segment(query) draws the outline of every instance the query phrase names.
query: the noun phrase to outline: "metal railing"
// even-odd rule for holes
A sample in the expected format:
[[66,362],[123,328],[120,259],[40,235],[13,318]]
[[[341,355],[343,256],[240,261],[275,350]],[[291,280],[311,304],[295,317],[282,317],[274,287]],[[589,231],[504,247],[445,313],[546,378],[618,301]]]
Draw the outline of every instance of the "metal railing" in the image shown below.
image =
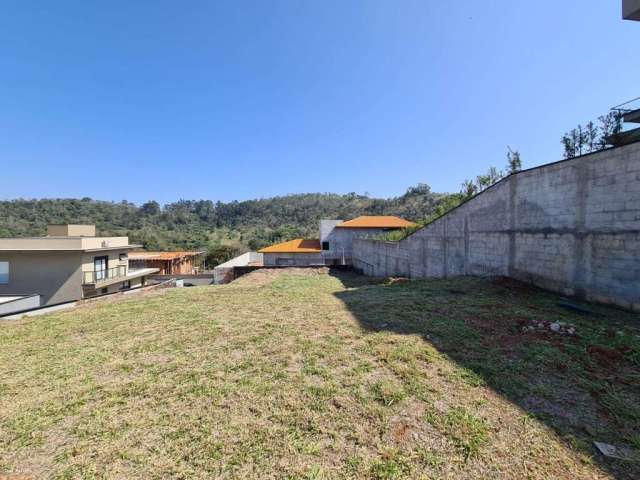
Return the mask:
[[83,284],[94,284],[111,279],[123,277],[127,276],[127,266],[117,266],[109,269],[93,271],[83,272]]

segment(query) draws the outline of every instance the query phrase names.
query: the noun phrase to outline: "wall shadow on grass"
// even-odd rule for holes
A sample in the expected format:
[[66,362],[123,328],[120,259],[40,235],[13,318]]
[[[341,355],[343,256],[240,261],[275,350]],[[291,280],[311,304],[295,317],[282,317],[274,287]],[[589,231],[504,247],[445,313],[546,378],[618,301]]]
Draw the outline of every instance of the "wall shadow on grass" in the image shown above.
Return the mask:
[[[588,453],[600,467],[617,478],[640,478],[640,464],[605,458],[594,450],[593,441],[631,445],[640,439],[640,315],[591,304],[582,304],[590,313],[581,312],[559,305],[568,300],[557,295],[508,279],[484,279],[468,277],[391,282],[371,279],[347,272],[332,272],[346,289],[335,293],[365,330],[372,332],[388,331],[393,333],[420,336],[453,361],[476,382],[484,384],[556,431],[569,447]],[[562,334],[551,331],[550,322],[562,322]],[[568,333],[573,325],[576,334]]]

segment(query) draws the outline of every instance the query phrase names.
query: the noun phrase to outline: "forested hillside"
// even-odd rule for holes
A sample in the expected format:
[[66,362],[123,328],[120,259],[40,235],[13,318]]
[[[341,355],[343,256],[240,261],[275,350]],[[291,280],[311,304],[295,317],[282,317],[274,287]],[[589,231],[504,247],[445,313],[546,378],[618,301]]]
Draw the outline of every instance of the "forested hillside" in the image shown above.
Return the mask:
[[46,225],[50,223],[85,223],[96,224],[99,235],[127,235],[134,242],[143,244],[147,249],[205,249],[210,253],[209,262],[215,263],[243,250],[260,248],[268,244],[301,236],[317,236],[318,222],[321,218],[338,218],[347,219],[362,215],[395,215],[418,222],[429,216],[437,204],[443,201],[444,195],[433,193],[428,185],[420,184],[407,190],[404,195],[388,199],[373,198],[353,193],[345,195],[325,193],[298,194],[264,199],[225,203],[206,200],[183,200],[162,206],[153,200],[140,206],[124,201],[119,203],[99,201],[88,198],[78,199],[46,199],[38,200],[22,199],[0,202],[0,237],[38,236],[46,234]]

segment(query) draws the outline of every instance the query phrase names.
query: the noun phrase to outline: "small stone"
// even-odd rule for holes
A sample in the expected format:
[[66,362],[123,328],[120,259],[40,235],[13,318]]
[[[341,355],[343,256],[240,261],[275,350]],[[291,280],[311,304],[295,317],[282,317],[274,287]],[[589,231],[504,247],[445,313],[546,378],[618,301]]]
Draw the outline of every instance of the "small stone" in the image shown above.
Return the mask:
[[568,327],[567,333],[571,335],[574,335],[575,333],[575,329],[574,327],[570,327],[569,329]]
[[557,333],[558,331],[559,333],[561,329],[561,325],[559,323],[555,322],[555,323],[550,324],[549,329],[550,327],[550,330]]

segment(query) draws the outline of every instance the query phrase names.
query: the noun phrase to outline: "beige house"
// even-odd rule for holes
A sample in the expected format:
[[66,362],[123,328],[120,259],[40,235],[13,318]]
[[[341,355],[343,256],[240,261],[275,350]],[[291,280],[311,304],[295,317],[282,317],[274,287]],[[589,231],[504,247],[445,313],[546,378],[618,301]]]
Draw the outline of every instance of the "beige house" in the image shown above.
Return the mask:
[[94,225],[50,225],[47,237],[17,238],[0,238],[0,295],[40,295],[42,305],[50,305],[125,290],[144,285],[148,276],[157,272],[158,268],[130,269],[128,258],[129,251],[141,245],[130,245],[127,237],[96,237]]

